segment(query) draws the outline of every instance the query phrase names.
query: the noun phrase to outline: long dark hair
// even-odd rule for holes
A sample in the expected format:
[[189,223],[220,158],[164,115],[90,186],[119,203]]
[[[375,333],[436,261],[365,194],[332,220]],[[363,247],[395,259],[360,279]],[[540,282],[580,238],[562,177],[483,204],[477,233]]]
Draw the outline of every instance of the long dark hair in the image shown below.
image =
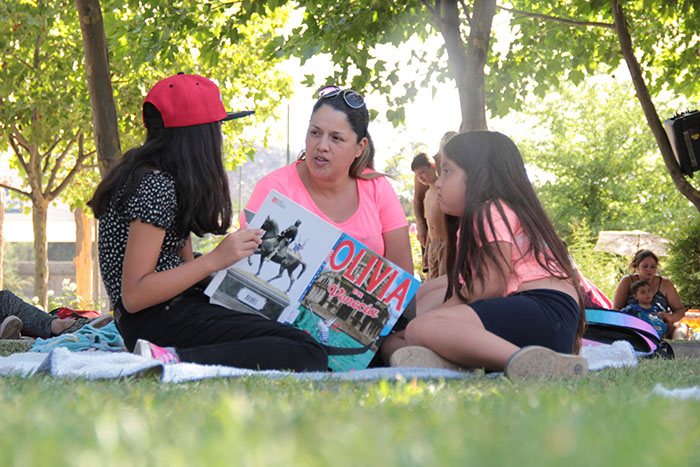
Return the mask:
[[[467,177],[466,186],[466,204],[461,217],[446,215],[446,226],[448,234],[447,254],[448,285],[445,300],[454,294],[467,303],[470,298],[461,292],[460,275],[464,280],[470,293],[474,278],[484,281],[484,266],[487,260],[510,264],[510,258],[504,258],[502,253],[486,235],[486,224],[494,239],[495,230],[491,213],[492,206],[498,211],[513,235],[513,226],[509,225],[504,210],[504,203],[516,213],[525,234],[531,243],[524,255],[533,254],[539,264],[554,277],[567,280],[577,289],[579,308],[579,325],[573,352],[578,352],[585,325],[585,311],[578,276],[570,260],[566,246],[556,233],[527,177],[523,160],[515,144],[503,134],[489,131],[477,131],[459,134],[451,138],[444,148],[444,155],[465,171]],[[457,244],[457,230],[460,237]]]
[[[127,151],[117,165],[113,167],[99,185],[88,204],[98,219],[106,212],[111,203],[116,203],[116,209],[121,210],[134,193],[147,172],[155,170],[165,172],[174,178],[178,205],[175,221],[176,228],[184,235],[191,232],[201,236],[207,233],[224,234],[231,225],[232,209],[227,175],[222,160],[222,136],[219,122],[179,128],[162,128],[162,120],[158,111],[151,103],[145,103],[143,111],[147,129],[146,141],[140,146]],[[148,122],[155,122],[152,126]]]
[[[356,143],[359,143],[363,137],[366,137],[368,142],[360,156],[355,159],[351,165],[349,171],[349,175],[354,178],[371,179],[384,175],[377,172],[371,172],[367,174],[363,174],[364,170],[368,168],[374,170],[374,164],[375,150],[372,139],[368,131],[369,116],[369,112],[366,105],[356,108],[350,107],[344,100],[342,94],[337,94],[330,97],[321,97],[315,104],[312,111],[312,116],[324,105],[344,113],[351,128],[356,136]],[[298,160],[303,160],[305,157],[305,151],[299,154]]]

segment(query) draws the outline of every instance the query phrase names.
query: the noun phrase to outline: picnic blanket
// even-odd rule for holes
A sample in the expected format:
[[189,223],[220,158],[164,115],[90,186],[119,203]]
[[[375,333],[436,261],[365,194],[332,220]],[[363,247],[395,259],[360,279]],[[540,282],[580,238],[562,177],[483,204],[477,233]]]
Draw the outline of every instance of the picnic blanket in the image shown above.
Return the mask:
[[182,363],[165,365],[158,361],[126,352],[107,352],[103,351],[73,352],[65,348],[57,347],[47,354],[37,353],[17,353],[4,357],[0,357],[0,376],[18,375],[22,376],[45,375],[67,378],[106,379],[157,375],[166,383],[179,383],[196,380],[219,377],[245,377],[257,375],[277,379],[289,377],[307,381],[363,381],[409,379],[417,378],[423,380],[468,378],[470,374],[457,371],[434,368],[374,368],[346,373],[310,372],[297,373],[288,371],[267,370],[261,371],[214,365],[204,365],[192,363]]
[[[272,370],[261,371],[223,366],[186,363],[165,365],[158,361],[126,352],[93,351],[73,352],[63,347],[55,347],[48,354],[35,352],[17,353],[4,357],[0,357],[0,376],[18,375],[25,377],[36,375],[47,375],[64,378],[109,379],[131,377],[155,376],[168,383],[177,383],[217,377],[237,377],[260,376],[278,379],[283,378],[292,378],[305,381],[355,381],[404,380],[416,379],[420,380],[459,379],[475,377],[470,373],[435,368],[381,367],[349,372],[306,372],[300,373]],[[637,358],[630,344],[621,340],[610,345],[600,345],[593,348],[584,347],[583,354],[589,361],[589,368],[596,370],[608,367],[633,366],[637,364]],[[500,373],[492,373],[493,377]]]

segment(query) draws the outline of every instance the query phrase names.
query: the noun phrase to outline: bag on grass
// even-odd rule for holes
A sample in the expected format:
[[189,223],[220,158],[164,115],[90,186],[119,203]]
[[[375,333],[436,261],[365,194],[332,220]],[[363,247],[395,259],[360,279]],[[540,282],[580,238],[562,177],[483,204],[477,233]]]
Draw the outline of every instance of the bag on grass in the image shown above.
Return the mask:
[[667,342],[660,338],[655,329],[648,323],[636,317],[614,310],[586,309],[586,316],[587,326],[583,336],[583,345],[594,345],[598,343],[609,344],[618,340],[627,340],[635,350],[653,356],[657,356],[670,359],[675,357],[673,350]]
[[52,316],[54,316],[60,319],[70,318],[75,319],[83,317],[92,319],[102,316],[99,312],[91,310],[75,310],[65,307],[61,307],[52,310],[48,313]]

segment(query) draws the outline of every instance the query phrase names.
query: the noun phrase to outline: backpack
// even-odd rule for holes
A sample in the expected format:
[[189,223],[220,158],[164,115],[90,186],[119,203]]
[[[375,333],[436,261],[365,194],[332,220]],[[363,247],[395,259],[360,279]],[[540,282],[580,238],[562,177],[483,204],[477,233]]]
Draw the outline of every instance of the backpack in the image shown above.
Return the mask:
[[49,314],[60,319],[70,318],[75,319],[83,317],[86,318],[96,318],[102,316],[99,312],[91,310],[75,310],[65,307],[60,307],[50,311]]
[[674,351],[667,342],[660,338],[655,329],[648,323],[634,316],[614,310],[592,309],[586,309],[586,317],[587,325],[583,337],[583,345],[594,345],[598,343],[609,344],[618,340],[627,340],[637,352],[641,352],[649,356],[656,356],[670,359],[674,358]]

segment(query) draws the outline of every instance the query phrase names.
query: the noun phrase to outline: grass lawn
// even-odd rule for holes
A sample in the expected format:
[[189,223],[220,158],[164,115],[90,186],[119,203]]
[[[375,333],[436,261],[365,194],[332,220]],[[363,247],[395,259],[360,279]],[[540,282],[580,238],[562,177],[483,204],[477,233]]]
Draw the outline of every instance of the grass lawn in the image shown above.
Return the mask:
[[314,383],[258,378],[209,380],[176,385],[164,384],[153,378],[100,381],[64,380],[46,377],[0,378],[0,466],[74,465],[167,466],[216,465],[353,465],[505,465],[520,466],[619,465],[642,466],[673,465],[700,465],[700,400],[681,401],[650,395],[657,382],[670,388],[700,385],[700,360],[683,358],[675,360],[643,360],[637,368],[608,369],[577,379],[562,381],[511,382],[503,378],[482,377],[459,381],[348,383]]

